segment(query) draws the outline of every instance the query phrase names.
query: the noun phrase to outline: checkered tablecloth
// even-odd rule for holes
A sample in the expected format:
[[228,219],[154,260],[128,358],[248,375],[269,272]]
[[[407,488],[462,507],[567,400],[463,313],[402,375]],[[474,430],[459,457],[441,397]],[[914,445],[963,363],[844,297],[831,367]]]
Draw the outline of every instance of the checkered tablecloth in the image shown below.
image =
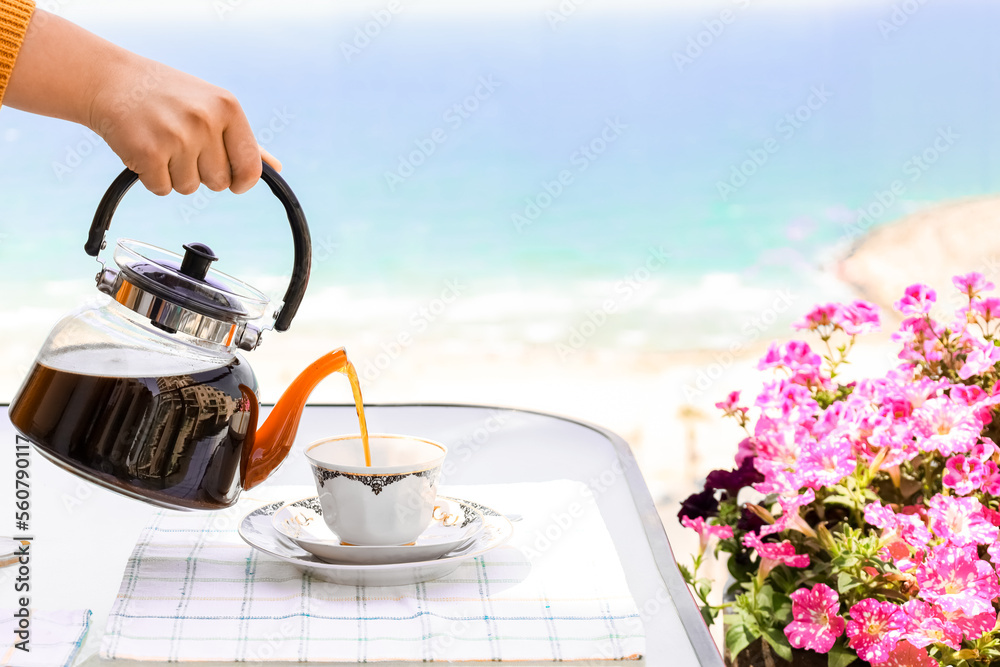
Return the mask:
[[40,612],[30,612],[28,652],[21,650],[16,645],[21,639],[14,634],[18,627],[18,618],[14,616],[16,609],[0,609],[0,665],[7,667],[67,667],[72,664],[88,631],[91,614],[90,610],[72,610]]
[[[587,486],[570,480],[542,483],[441,488],[441,494],[474,500],[509,515],[521,515],[510,543],[467,562],[447,578],[414,585],[389,587],[357,587],[326,583],[245,545],[235,532],[239,521],[252,506],[211,514],[159,512],[144,530],[131,557],[103,639],[101,657],[167,661],[323,662],[636,659],[645,651],[642,625],[613,544]],[[295,500],[316,492],[312,487],[283,487],[256,494],[257,504],[282,498]]]

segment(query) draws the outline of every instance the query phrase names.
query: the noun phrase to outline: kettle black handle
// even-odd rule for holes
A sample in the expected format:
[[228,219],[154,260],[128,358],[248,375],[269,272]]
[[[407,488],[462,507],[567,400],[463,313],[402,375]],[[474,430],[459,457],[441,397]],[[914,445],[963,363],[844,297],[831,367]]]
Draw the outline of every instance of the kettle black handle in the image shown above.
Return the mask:
[[[287,331],[299,307],[308,284],[311,267],[312,248],[310,234],[305,216],[299,201],[286,182],[271,166],[264,161],[261,178],[284,206],[292,231],[294,246],[294,264],[289,285],[283,299],[284,303],[273,326],[276,331]],[[105,233],[110,227],[112,217],[124,196],[140,177],[134,172],[126,168],[113,182],[98,205],[90,230],[88,239],[84,247],[87,254],[96,258],[104,246]]]

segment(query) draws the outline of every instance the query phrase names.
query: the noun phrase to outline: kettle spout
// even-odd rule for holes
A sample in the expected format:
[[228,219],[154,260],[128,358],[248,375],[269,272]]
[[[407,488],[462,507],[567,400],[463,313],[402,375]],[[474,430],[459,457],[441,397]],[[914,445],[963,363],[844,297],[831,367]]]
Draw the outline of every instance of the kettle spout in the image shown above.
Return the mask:
[[[279,465],[286,457],[294,441],[302,413],[308,398],[318,383],[333,373],[344,371],[349,363],[344,348],[338,348],[315,361],[296,377],[280,398],[263,425],[255,433],[256,421],[255,410],[242,451],[240,474],[243,489],[249,489],[263,482]],[[240,387],[245,394],[252,393],[248,388]],[[255,397],[251,404],[256,407]]]

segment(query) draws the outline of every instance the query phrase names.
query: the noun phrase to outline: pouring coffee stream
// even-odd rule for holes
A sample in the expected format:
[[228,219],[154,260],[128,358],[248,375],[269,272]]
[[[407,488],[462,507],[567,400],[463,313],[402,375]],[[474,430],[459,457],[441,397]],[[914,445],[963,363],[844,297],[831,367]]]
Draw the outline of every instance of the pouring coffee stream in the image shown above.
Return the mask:
[[[253,409],[249,424],[250,444],[244,446],[241,464],[241,476],[245,490],[262,482],[285,457],[293,444],[302,413],[309,395],[322,380],[337,372],[344,373],[350,381],[362,438],[366,466],[371,466],[371,457],[360,385],[356,370],[342,347],[315,361],[302,372],[285,391],[261,427],[256,430],[257,412]],[[253,406],[257,404],[249,387],[241,385],[240,389]]]
[[106,296],[67,315],[52,330],[9,409],[12,424],[43,456],[72,473],[130,497],[173,509],[216,509],[233,505],[242,489],[254,487],[272,473],[290,449],[307,398],[319,381],[338,371],[350,376],[360,419],[364,417],[357,377],[342,348],[317,360],[292,383],[260,430],[256,430],[259,407],[257,378],[241,353],[257,349],[263,330],[287,331],[303,298],[311,269],[311,239],[302,207],[286,182],[265,163],[261,179],[283,205],[291,228],[295,256],[290,281],[279,308],[269,308],[269,298],[246,283],[211,267],[219,258],[206,244],[187,243],[184,257],[139,241],[119,239],[113,254],[116,269],[100,259],[114,212],[138,176],[127,169],[113,182],[97,208],[84,250],[101,264],[96,287]]

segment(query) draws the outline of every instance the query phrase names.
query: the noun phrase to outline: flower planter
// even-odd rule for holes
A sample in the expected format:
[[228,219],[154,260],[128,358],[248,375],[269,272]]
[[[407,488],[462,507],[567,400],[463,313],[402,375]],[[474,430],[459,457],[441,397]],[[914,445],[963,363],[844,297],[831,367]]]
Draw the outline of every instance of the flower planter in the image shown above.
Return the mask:
[[[923,284],[910,286],[895,307],[905,318],[893,338],[900,346],[898,365],[881,375],[847,381],[841,376],[858,335],[877,330],[881,319],[875,306],[861,301],[816,306],[795,327],[817,333],[824,347],[818,352],[801,340],[771,345],[757,367],[771,374],[758,397],[747,404],[736,391],[716,405],[745,431],[732,470],[715,470],[707,476],[704,490],[686,499],[679,514],[682,523],[700,534],[700,550],[684,575],[708,620],[724,611],[727,664],[736,667],[862,667],[870,664],[897,667],[962,667],[1000,663],[1000,390],[1000,298],[986,294],[996,287],[977,272],[953,279],[961,297],[937,306],[937,292]],[[729,554],[733,599],[720,607],[710,602],[712,582],[697,575],[712,546]],[[948,325],[938,321],[940,313],[952,319]]]

